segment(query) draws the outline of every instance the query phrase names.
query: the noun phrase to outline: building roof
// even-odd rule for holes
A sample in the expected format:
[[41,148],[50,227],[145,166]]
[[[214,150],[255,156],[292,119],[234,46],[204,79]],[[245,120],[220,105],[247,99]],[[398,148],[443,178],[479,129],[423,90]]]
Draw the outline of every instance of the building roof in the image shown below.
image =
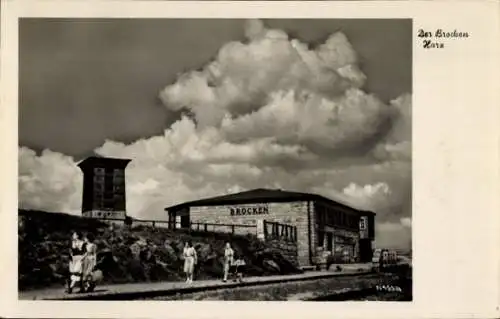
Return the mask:
[[348,203],[344,200],[338,199],[334,200],[317,194],[290,191],[286,191],[278,189],[271,189],[259,188],[251,190],[227,195],[197,200],[183,203],[165,208],[166,211],[173,211],[188,207],[226,205],[231,205],[257,203],[282,202],[301,201],[318,201],[327,202],[334,205],[353,210],[362,211],[366,213],[375,215],[375,213],[360,208]]
[[129,159],[119,158],[115,158],[99,156],[90,156],[83,160],[77,164],[81,169],[84,169],[88,167],[93,167],[101,165],[105,167],[125,168],[131,160]]

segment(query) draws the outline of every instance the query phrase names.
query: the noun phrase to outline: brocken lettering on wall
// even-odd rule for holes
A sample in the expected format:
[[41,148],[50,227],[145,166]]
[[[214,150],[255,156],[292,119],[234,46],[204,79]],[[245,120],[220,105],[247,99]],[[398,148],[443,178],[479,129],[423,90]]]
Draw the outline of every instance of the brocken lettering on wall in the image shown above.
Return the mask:
[[229,208],[231,217],[232,216],[249,215],[260,215],[269,214],[269,210],[267,206],[260,206],[258,207],[231,207]]

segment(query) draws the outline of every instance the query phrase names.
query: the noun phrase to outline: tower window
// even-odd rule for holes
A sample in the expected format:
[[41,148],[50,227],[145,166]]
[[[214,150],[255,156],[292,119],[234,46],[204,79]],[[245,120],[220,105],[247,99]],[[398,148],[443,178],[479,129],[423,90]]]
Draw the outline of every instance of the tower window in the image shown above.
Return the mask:
[[104,168],[96,167],[94,169],[94,174],[97,175],[103,175],[105,174],[105,170]]

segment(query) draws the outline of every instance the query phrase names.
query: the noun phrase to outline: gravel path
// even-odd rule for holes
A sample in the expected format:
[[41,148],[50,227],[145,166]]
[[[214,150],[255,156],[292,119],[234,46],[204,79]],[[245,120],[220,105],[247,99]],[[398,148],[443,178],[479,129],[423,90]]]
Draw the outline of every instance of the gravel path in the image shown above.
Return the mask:
[[319,271],[307,272],[303,274],[282,276],[251,277],[245,278],[242,284],[231,282],[224,283],[220,280],[211,280],[195,281],[190,284],[183,282],[174,282],[136,283],[113,285],[97,286],[96,292],[88,294],[74,294],[70,295],[64,293],[64,288],[53,288],[20,292],[19,299],[24,300],[61,300],[82,299],[86,298],[91,299],[111,299],[115,296],[120,295],[135,295],[135,300],[141,293],[148,294],[155,293],[160,296],[163,292],[166,295],[178,293],[189,293],[190,290],[209,290],[218,289],[226,287],[232,290],[237,287],[251,285],[264,285],[268,283],[284,282],[296,280],[308,280],[318,278],[361,274],[356,267],[353,266],[341,272],[325,271]]

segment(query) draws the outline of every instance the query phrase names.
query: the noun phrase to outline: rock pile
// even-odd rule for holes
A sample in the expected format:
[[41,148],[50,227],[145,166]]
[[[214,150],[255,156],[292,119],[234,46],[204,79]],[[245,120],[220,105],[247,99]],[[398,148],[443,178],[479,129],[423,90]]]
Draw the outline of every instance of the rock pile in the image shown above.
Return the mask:
[[170,231],[166,229],[143,226],[131,226],[111,225],[95,220],[91,220],[69,215],[34,211],[20,211],[18,236],[19,246],[19,286],[21,290],[63,284],[68,273],[69,248],[72,231],[95,234],[98,251],[98,267],[104,275],[103,282],[116,283],[158,281],[175,281],[184,280],[182,254],[185,241],[191,240],[198,254],[198,264],[195,271],[196,280],[221,278],[223,269],[223,253],[226,240],[230,240],[237,256],[243,258],[247,264],[245,268],[246,275],[268,275],[297,273],[301,272],[276,250],[259,241],[252,236],[235,236],[231,237],[227,234],[193,232],[189,234]]

